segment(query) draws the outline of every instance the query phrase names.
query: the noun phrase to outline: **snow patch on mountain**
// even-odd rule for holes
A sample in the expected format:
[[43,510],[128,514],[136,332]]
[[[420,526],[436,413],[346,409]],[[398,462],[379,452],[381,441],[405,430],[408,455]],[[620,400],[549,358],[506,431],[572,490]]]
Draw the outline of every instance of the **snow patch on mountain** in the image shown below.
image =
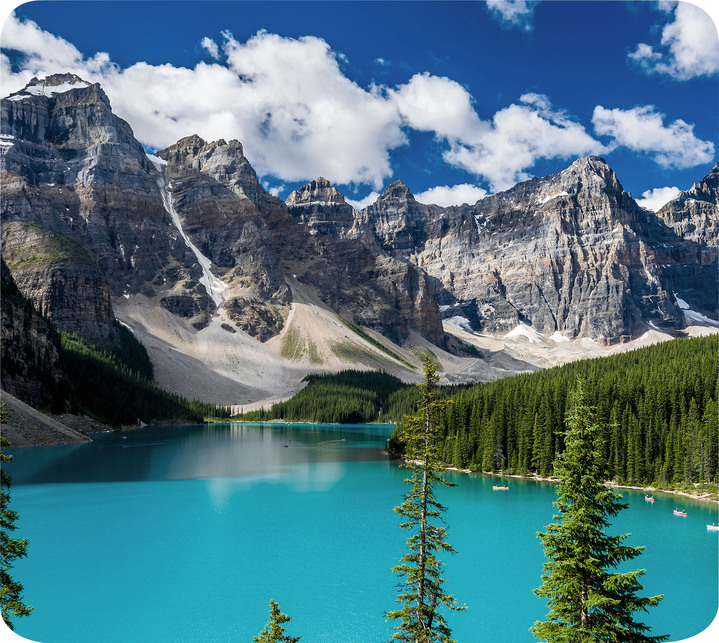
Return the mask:
[[540,206],[543,205],[552,200],[563,196],[569,196],[569,194],[565,191],[561,191],[561,192],[548,196],[542,199],[538,199],[537,202]]
[[463,316],[456,315],[454,316],[443,320],[443,325],[447,326],[451,326],[467,332],[472,332],[470,320]]
[[199,249],[193,244],[183,229],[180,218],[172,202],[171,185],[165,182],[164,174],[161,174],[158,183],[163,204],[166,210],[170,215],[174,224],[180,233],[186,244],[192,251],[201,267],[203,272],[203,277],[200,278],[200,282],[205,288],[207,292],[219,310],[225,301],[229,286],[223,282],[211,272],[211,268],[212,264],[211,260],[201,253]]
[[544,343],[543,337],[535,329],[523,323],[520,323],[511,331],[504,336],[505,339],[522,340],[528,341],[535,344],[540,344]]

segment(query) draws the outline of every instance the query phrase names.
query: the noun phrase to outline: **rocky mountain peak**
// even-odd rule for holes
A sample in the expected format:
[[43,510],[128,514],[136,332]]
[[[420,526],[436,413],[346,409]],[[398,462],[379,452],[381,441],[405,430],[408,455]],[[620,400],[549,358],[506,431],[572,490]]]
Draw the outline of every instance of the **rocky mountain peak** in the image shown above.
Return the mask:
[[719,183],[719,163],[716,163],[712,169],[702,181],[693,185],[689,190],[682,192],[673,200],[668,203],[657,212],[657,217],[673,230],[680,238],[705,244],[716,251],[716,247],[719,246]]
[[340,205],[346,203],[344,196],[323,177],[319,177],[301,188],[292,192],[286,199],[286,204],[290,206],[316,204],[325,205]]
[[94,85],[74,74],[66,73],[64,74],[54,74],[41,79],[33,77],[27,85],[21,90],[10,95],[7,100],[16,101],[21,101],[33,96],[39,96],[47,98],[55,98],[73,90],[86,90],[92,87],[91,97],[95,97],[106,104],[109,108],[109,100],[104,92],[97,83]]
[[389,203],[393,201],[397,202],[402,201],[415,203],[415,200],[409,189],[402,180],[396,180],[391,183],[384,189],[377,202]]
[[201,177],[216,184],[212,190],[230,189],[236,196],[248,198],[261,210],[279,205],[282,201],[266,192],[259,182],[255,171],[244,154],[242,144],[236,140],[226,141],[222,139],[208,143],[195,134],[184,138],[166,149],[156,152],[156,156],[166,161],[165,178],[175,181],[191,177],[196,181]]

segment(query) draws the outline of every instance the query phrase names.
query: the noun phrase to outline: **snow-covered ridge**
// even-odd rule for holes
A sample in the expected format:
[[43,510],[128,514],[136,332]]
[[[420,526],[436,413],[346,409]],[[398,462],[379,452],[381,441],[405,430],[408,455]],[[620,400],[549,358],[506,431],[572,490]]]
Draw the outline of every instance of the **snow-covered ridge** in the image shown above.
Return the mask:
[[[195,255],[203,271],[203,276],[200,281],[215,304],[218,310],[226,300],[226,296],[229,286],[223,282],[210,271],[212,264],[210,259],[203,255],[199,250],[191,241],[183,229],[179,215],[176,211],[172,202],[172,196],[170,190],[170,185],[165,182],[164,173],[161,173],[158,183],[164,207],[171,217],[173,222],[187,245]],[[161,163],[157,165],[161,168]],[[154,159],[150,159],[154,163]]]
[[569,196],[569,195],[566,191],[562,191],[562,192],[557,193],[542,199],[538,199],[537,202],[540,206],[543,205],[552,200],[563,196]]
[[684,299],[680,298],[676,292],[673,293],[677,304],[687,318],[694,320],[713,327],[719,328],[719,322],[712,319],[698,312],[691,309],[689,305]]
[[44,81],[40,81],[37,83],[28,85],[20,92],[10,97],[11,100],[22,100],[27,94],[31,95],[51,97],[56,94],[64,93],[71,90],[91,86],[89,83],[78,78],[56,85],[46,85]]

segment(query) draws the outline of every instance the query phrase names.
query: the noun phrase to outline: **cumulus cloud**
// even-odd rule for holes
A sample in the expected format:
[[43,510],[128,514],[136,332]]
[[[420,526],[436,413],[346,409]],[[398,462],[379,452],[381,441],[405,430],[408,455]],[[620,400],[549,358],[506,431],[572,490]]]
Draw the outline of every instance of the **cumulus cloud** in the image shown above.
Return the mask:
[[531,20],[537,3],[530,0],[487,0],[487,5],[492,15],[507,25],[520,28],[526,30],[531,30]]
[[[139,140],[150,148],[163,148],[194,132],[208,140],[238,138],[259,174],[270,174],[288,182],[322,175],[339,184],[358,183],[379,188],[391,173],[389,151],[407,142],[396,105],[376,86],[365,90],[346,77],[339,68],[338,57],[322,39],[314,37],[287,38],[261,31],[242,44],[226,31],[221,49],[227,60],[227,65],[198,63],[193,69],[139,62],[123,70],[111,63],[106,53],[85,59],[73,45],[39,28],[33,21],[22,22],[12,15],[6,23],[2,45],[24,53],[21,71],[12,72],[6,56],[2,61],[4,95],[22,88],[32,76],[70,71],[91,82],[100,82],[111,100],[115,112],[131,124]],[[201,44],[212,55],[221,48],[207,37]]]
[[[609,148],[589,134],[582,124],[538,93],[528,93],[487,120],[479,117],[470,91],[454,80],[425,73],[412,76],[406,83],[393,87],[377,86],[361,87],[342,72],[339,64],[344,58],[319,37],[288,38],[262,31],[242,43],[229,32],[222,32],[222,42],[205,37],[200,44],[214,60],[187,68],[139,62],[124,69],[113,63],[105,52],[86,58],[72,44],[12,15],[4,25],[3,46],[21,53],[13,69],[7,56],[0,57],[0,74],[3,96],[20,89],[33,77],[62,72],[72,72],[88,81],[101,83],[116,113],[130,123],[138,139],[148,148],[161,149],[194,132],[206,140],[239,139],[259,175],[276,177],[276,183],[304,181],[323,175],[336,185],[368,186],[377,191],[392,174],[391,151],[408,143],[407,130],[432,132],[446,163],[487,181],[494,192],[530,177],[528,171],[541,159],[569,159],[586,154],[603,154],[619,145],[647,154],[666,167],[687,167],[711,160],[714,145],[695,138],[692,126],[678,120],[664,127],[661,115],[646,107],[627,111],[596,108],[593,120],[597,134],[613,137]],[[431,200],[476,200],[482,196],[469,184],[437,191]],[[359,209],[378,198],[376,192],[351,204]]]
[[648,154],[659,165],[664,168],[684,169],[712,161],[714,154],[714,144],[710,141],[704,141],[696,137],[693,131],[693,126],[680,119],[664,125],[664,115],[656,111],[655,106],[639,106],[629,110],[615,109],[607,109],[598,105],[594,111],[592,120],[597,134],[612,137],[611,148],[622,146],[636,152]]
[[372,204],[380,197],[380,192],[373,191],[361,200],[353,200],[345,197],[345,201],[351,205],[355,210],[359,211]]
[[542,159],[555,158],[570,158],[583,155],[604,153],[606,148],[585,131],[584,127],[561,110],[554,109],[545,95],[527,94],[520,97],[520,104],[514,104],[497,112],[490,123],[483,122],[480,127],[459,139],[450,140],[450,149],[444,153],[444,161],[486,178],[494,191],[506,189],[519,181],[531,178],[526,170]]
[[686,80],[701,76],[710,76],[719,72],[719,39],[716,28],[711,18],[700,8],[687,2],[680,2],[674,6],[666,4],[660,5],[673,16],[673,21],[667,23],[662,30],[661,45],[656,49],[647,43],[639,43],[636,49],[628,57],[648,73],[666,74],[678,80]]
[[201,42],[201,46],[206,49],[212,58],[219,61],[219,49],[217,43],[209,37],[204,37]]
[[390,92],[406,124],[413,129],[434,132],[438,137],[450,139],[461,139],[484,127],[472,105],[472,97],[462,85],[446,77],[433,76],[427,73],[413,75],[408,83]]
[[425,204],[434,204],[445,207],[456,205],[461,205],[465,203],[472,205],[487,195],[487,191],[472,184],[465,183],[452,186],[437,186],[420,193],[413,195],[418,202]]
[[676,187],[661,187],[648,190],[642,193],[642,199],[636,199],[636,202],[643,208],[656,212],[669,202],[674,199],[680,194],[680,190]]

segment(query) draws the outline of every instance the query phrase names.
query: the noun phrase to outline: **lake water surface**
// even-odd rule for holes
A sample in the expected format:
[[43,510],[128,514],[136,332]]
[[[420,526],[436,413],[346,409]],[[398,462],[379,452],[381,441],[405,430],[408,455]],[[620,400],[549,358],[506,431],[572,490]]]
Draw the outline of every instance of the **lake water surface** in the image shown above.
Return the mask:
[[[91,444],[12,450],[12,506],[20,515],[15,536],[29,538],[28,558],[16,562],[14,576],[24,585],[26,602],[36,609],[30,617],[16,620],[16,632],[43,643],[249,641],[265,626],[271,597],[293,618],[285,629],[305,643],[376,643],[390,640],[394,625],[385,621],[384,612],[396,608],[397,579],[390,571],[404,553],[406,537],[392,508],[401,502],[407,473],[380,453],[390,429],[384,426],[246,425],[151,426],[137,431],[101,435]],[[458,487],[440,490],[440,500],[448,506],[449,541],[458,552],[446,560],[446,587],[469,611],[447,617],[458,643],[535,641],[527,629],[546,614],[545,604],[531,593],[541,582],[543,551],[536,534],[552,521],[555,488],[551,484],[505,479],[509,492],[491,491],[498,478],[449,473]],[[646,568],[644,595],[665,594],[660,606],[639,618],[676,641],[703,631],[718,612],[718,533],[705,530],[708,523],[719,523],[716,506],[656,493],[656,503],[646,503],[642,492],[624,491],[629,507],[616,518],[610,533],[632,533],[626,543],[647,547],[626,569]],[[673,517],[673,507],[686,508],[687,518]]]

